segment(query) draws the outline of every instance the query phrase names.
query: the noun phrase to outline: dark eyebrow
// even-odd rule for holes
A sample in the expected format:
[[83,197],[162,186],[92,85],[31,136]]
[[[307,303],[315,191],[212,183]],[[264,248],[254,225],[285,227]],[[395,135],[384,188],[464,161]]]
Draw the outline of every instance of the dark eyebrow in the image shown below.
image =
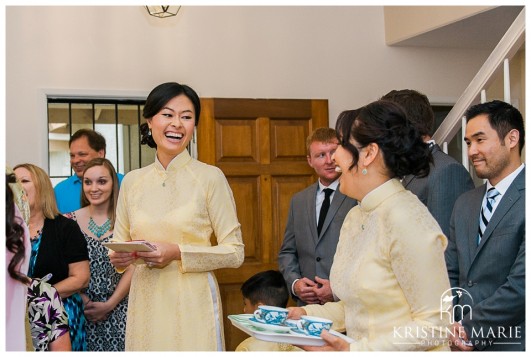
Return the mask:
[[[179,113],[180,114],[186,113],[190,113],[193,114],[193,112],[194,111],[190,110],[186,109],[188,110],[184,110]],[[175,112],[174,110],[168,107],[164,107],[161,109],[171,110],[169,111]]]
[[[471,138],[477,138],[478,136],[485,135],[485,133],[481,131],[480,131],[478,132],[477,132],[471,135]],[[464,139],[465,140],[470,140],[469,138],[465,136]]]
[[[101,176],[95,179],[97,180],[109,178],[109,176],[105,175],[103,176]],[[84,179],[89,179],[90,181],[90,178],[88,177],[84,177]]]

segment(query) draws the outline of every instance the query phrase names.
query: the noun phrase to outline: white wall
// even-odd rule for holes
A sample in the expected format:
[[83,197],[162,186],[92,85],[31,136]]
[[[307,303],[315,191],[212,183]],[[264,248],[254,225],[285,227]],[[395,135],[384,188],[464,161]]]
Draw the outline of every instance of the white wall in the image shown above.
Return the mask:
[[327,7],[319,6],[297,7],[227,7],[183,6],[177,17],[165,19],[150,18],[142,6],[120,7],[66,7],[62,6],[24,7],[7,6],[6,12],[6,163],[11,166],[23,162],[35,163],[47,170],[47,133],[46,94],[145,95],[157,84],[168,81],[176,81],[190,85],[203,97],[268,98],[323,98],[329,100],[330,126],[334,125],[338,114],[343,110],[356,108],[376,99],[392,89],[411,88],[425,92],[434,103],[455,101],[466,87],[489,54],[485,51],[448,49],[389,47],[385,45],[383,7]]

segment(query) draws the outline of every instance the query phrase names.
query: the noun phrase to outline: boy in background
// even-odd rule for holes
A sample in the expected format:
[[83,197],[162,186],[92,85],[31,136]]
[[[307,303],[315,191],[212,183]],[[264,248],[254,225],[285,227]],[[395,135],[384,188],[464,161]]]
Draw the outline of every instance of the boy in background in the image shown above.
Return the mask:
[[[271,270],[267,270],[256,274],[243,283],[241,289],[243,297],[244,309],[244,313],[252,314],[257,309],[259,305],[268,305],[286,308],[288,302],[289,294],[283,275],[279,271]],[[253,337],[249,337],[238,345],[236,352],[249,351],[303,351],[291,344],[270,342],[259,340]]]

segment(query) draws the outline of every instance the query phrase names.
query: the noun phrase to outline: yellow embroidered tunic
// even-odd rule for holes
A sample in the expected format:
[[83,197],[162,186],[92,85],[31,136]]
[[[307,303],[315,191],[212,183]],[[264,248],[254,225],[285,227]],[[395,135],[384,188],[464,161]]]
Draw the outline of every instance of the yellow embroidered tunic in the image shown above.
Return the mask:
[[249,337],[240,343],[236,348],[235,352],[257,352],[261,351],[287,352],[304,352],[303,350],[293,345],[285,343],[278,343],[259,340],[254,337]]
[[423,350],[438,349],[447,350],[446,329],[449,325],[449,319],[441,319],[440,309],[448,307],[446,303],[441,304],[442,295],[450,288],[444,257],[447,240],[437,223],[423,204],[397,180],[392,179],[366,195],[360,204],[352,209],[346,217],[340,233],[340,237],[330,275],[331,288],[341,301],[304,307],[309,315],[328,317],[333,320],[335,329],[346,329],[347,335],[357,341],[349,346],[351,350]]
[[[170,162],[166,170],[157,159],[152,165],[128,173],[124,178],[120,190],[114,234],[115,241],[141,240],[166,242],[179,244],[182,260],[173,262],[161,269],[150,269],[144,264],[137,264],[131,283],[126,330],[126,350],[136,351],[190,351],[194,350],[211,351],[224,349],[222,309],[218,286],[212,270],[223,268],[238,268],[244,260],[244,249],[233,194],[221,170],[193,159],[184,151]],[[212,246],[210,239],[213,232],[217,237],[217,245]]]

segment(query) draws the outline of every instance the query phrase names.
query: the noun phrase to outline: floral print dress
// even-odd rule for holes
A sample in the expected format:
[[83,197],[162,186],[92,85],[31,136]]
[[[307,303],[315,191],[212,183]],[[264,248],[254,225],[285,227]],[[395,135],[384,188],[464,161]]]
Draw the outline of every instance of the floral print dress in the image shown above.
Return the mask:
[[55,288],[46,281],[52,276],[49,275],[41,279],[32,279],[27,292],[28,315],[33,345],[36,351],[49,351],[49,344],[64,334],[69,332],[68,321],[68,317],[59,294]]
[[[90,270],[90,280],[88,288],[84,292],[92,302],[105,302],[114,292],[123,274],[118,274],[110,262],[108,255],[108,249],[101,244],[111,242],[113,235],[111,234],[97,239],[85,233],[82,228],[82,232],[87,241],[87,245],[89,254]],[[128,297],[125,297],[109,314],[106,320],[97,322],[87,321],[85,328],[87,335],[87,351],[125,351],[125,331],[127,316]],[[65,214],[66,217],[77,221],[75,212]]]
[[[86,351],[87,346],[86,341],[85,325],[86,321],[83,311],[83,303],[79,292],[62,299],[63,305],[68,317],[69,330],[71,339],[72,351]],[[29,278],[34,278],[34,271],[42,239],[42,232],[39,231],[36,237],[32,237],[31,242],[32,247],[28,275]]]

